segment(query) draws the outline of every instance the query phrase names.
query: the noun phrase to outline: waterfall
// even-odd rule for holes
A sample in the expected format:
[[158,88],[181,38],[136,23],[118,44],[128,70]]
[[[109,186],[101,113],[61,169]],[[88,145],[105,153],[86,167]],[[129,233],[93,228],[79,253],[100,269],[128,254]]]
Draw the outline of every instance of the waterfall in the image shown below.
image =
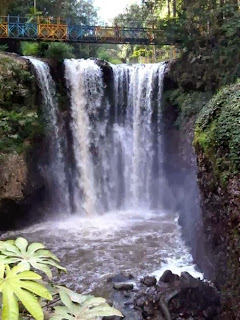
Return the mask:
[[93,60],[66,60],[65,65],[67,82],[71,92],[72,129],[73,134],[74,154],[77,169],[76,176],[76,183],[74,189],[74,204],[77,211],[81,211],[82,208],[89,215],[96,213],[96,209],[97,193],[96,188],[97,182],[94,173],[93,155],[92,155],[91,151],[94,153],[100,142],[101,131],[105,129],[95,121],[98,120],[98,114],[101,109],[101,104],[103,96],[103,79],[101,69],[97,66]]
[[45,168],[41,168],[48,183],[48,191],[50,199],[49,205],[54,212],[60,212],[63,214],[68,214],[71,212],[69,194],[65,166],[64,145],[65,141],[61,132],[60,133],[61,125],[59,118],[58,101],[57,103],[55,83],[52,78],[48,64],[32,57],[27,57],[34,67],[41,92],[42,96],[42,111],[44,123],[46,130],[49,146],[49,164]]
[[[71,97],[71,106],[74,159],[76,164],[74,190],[74,206],[77,212],[83,212],[89,215],[96,213],[109,211],[124,210],[132,208],[152,208],[154,203],[154,196],[161,187],[161,179],[162,147],[161,130],[162,125],[161,116],[161,100],[165,63],[142,65],[124,65],[112,66],[113,72],[113,82],[114,92],[112,92],[113,99],[107,95],[101,68],[92,60],[72,60],[65,60],[65,75]],[[109,102],[113,100],[113,105]]]

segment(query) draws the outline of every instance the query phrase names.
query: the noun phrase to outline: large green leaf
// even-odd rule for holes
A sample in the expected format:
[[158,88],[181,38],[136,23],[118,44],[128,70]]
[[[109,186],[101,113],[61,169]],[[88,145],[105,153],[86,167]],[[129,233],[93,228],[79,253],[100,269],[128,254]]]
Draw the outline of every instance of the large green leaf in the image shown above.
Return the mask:
[[25,239],[20,237],[15,240],[0,241],[0,263],[7,264],[20,264],[24,266],[27,271],[32,267],[45,273],[50,280],[52,279],[52,274],[51,270],[49,266],[54,267],[65,272],[67,270],[58,264],[59,260],[55,255],[48,250],[47,251],[42,243],[36,243],[28,244],[28,241]]
[[31,271],[26,271],[24,266],[20,265],[13,267],[12,269],[7,265],[0,264],[0,291],[3,297],[2,304],[3,302],[2,313],[2,320],[19,320],[19,310],[18,301],[20,301],[29,313],[37,320],[43,320],[44,318],[43,312],[41,307],[36,297],[37,296],[42,297],[48,300],[52,300],[52,296],[47,289],[36,281],[41,279],[41,276]]
[[119,311],[114,308],[109,306],[104,298],[97,298],[93,296],[86,296],[78,294],[66,288],[58,286],[61,301],[65,306],[60,306],[54,307],[55,311],[53,315],[49,320],[72,320],[76,319],[87,320],[95,320],[99,317],[108,316],[117,316],[124,317]]

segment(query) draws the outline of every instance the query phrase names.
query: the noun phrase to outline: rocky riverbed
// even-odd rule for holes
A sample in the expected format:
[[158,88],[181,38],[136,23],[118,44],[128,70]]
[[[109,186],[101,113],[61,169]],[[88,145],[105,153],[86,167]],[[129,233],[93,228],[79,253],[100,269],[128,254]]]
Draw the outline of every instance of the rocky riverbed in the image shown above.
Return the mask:
[[[187,272],[182,272],[180,276],[173,274],[170,270],[166,270],[159,280],[152,276],[146,276],[139,281],[135,281],[134,277],[130,274],[121,273],[107,280],[112,284],[112,299],[111,303],[123,313],[125,320],[186,320],[220,319],[224,320],[225,318],[221,316],[221,309],[219,293],[214,285],[209,282],[194,278]],[[120,320],[120,317],[105,317],[104,320]]]

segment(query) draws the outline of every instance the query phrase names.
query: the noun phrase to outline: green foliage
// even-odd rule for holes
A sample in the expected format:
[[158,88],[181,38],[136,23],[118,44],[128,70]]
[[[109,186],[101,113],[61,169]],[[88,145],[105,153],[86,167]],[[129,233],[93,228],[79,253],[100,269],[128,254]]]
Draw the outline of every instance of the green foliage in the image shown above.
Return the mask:
[[59,289],[59,294],[62,302],[64,306],[56,306],[54,314],[49,320],[72,320],[76,319],[87,320],[94,320],[98,317],[105,316],[118,316],[122,317],[122,314],[116,309],[111,307],[106,303],[106,299],[102,298],[97,298],[93,296],[86,296],[80,295],[66,288],[62,287],[58,287]]
[[21,42],[21,54],[25,56],[38,56],[39,54],[39,43],[35,42]]
[[165,102],[169,103],[174,106],[178,108],[178,117],[175,124],[178,126],[180,126],[185,122],[189,119],[188,118],[194,115],[197,115],[201,109],[205,106],[212,96],[212,92],[193,91],[187,92],[186,92],[181,89],[176,89],[174,90],[169,90],[164,94],[164,98]]
[[104,49],[100,49],[97,55],[97,56],[99,59],[104,60],[110,62],[111,58],[110,54]]
[[33,140],[43,132],[43,126],[36,109],[35,104],[35,87],[34,83],[35,79],[33,75],[27,70],[25,61],[20,60],[9,57],[3,54],[0,54],[0,147],[1,153],[12,152],[16,151],[20,153],[27,149]]
[[[29,244],[27,240],[23,238],[19,238],[15,240],[0,241],[0,299],[2,299],[2,303],[0,307],[2,311],[2,320],[19,320],[30,319],[43,320],[46,313],[48,319],[55,320],[72,320],[76,319],[87,320],[94,320],[104,316],[123,316],[120,312],[114,308],[109,306],[104,298],[99,298],[81,295],[66,288],[41,281],[41,276],[29,269],[33,268],[43,271],[49,278],[49,272],[42,266],[47,265],[63,270],[66,270],[55,263],[55,261],[59,261],[57,257],[44,247],[43,243],[33,243]],[[13,266],[12,269],[9,265]]]
[[34,79],[33,75],[29,71],[25,69],[25,64],[20,62],[5,55],[1,54],[0,57],[0,108],[9,109],[13,109],[14,102],[16,105],[20,102],[21,107],[23,105],[29,106],[33,103],[29,97],[31,96],[31,92],[32,88],[31,83]]
[[19,320],[19,300],[29,313],[37,320],[43,320],[44,318],[42,309],[38,301],[35,296],[37,295],[49,300],[52,300],[52,296],[47,289],[36,281],[41,279],[41,276],[31,271],[27,271],[23,265],[16,266],[11,269],[8,265],[0,264],[0,292],[2,295],[2,320]]
[[19,238],[14,241],[0,241],[0,263],[7,264],[15,264],[19,263],[20,265],[24,265],[25,269],[30,270],[31,266],[32,267],[45,273],[50,280],[52,279],[52,272],[48,265],[55,267],[59,270],[65,271],[67,270],[55,262],[59,262],[58,258],[48,250],[47,251],[42,243],[33,243],[29,245],[26,239],[22,238]]
[[236,84],[224,88],[220,90],[206,106],[199,115],[196,128],[194,142],[196,149],[201,149],[211,163],[214,170],[215,175],[220,178],[224,172],[223,180],[240,172],[240,125],[239,127],[240,119],[240,84]]
[[4,44],[6,45],[0,45],[0,51],[7,51],[8,47],[8,45]]
[[57,43],[51,43],[45,53],[46,58],[57,60],[58,62],[62,62],[65,58],[66,59],[74,58],[73,49],[73,48],[71,45],[61,42]]
[[36,111],[30,111],[23,107],[18,110],[19,111],[11,110],[11,111],[0,109],[0,148],[1,152],[6,153],[15,151],[19,153],[23,152],[29,145],[32,140],[38,135],[42,134],[43,130],[43,127],[40,122]]
[[[90,22],[94,24],[97,19],[97,11],[94,5],[93,0],[80,0],[82,1],[74,0],[42,0],[37,2],[37,14],[42,12],[44,16],[58,16],[70,18],[74,21],[80,23],[86,23]],[[33,4],[32,0],[9,0],[4,2],[3,9],[6,14],[15,15],[20,15],[27,16],[35,15],[32,8]],[[1,8],[1,1],[0,3],[0,10]]]
[[143,48],[139,47],[141,48],[136,47],[134,50],[133,55],[132,53],[132,57],[149,57],[153,55],[153,50],[150,48],[149,47]]
[[98,50],[97,54],[97,58],[103,60],[104,60],[110,63],[114,64],[118,64],[122,63],[122,62],[118,56],[118,54],[117,50],[111,49],[112,48],[108,49],[108,48],[103,46],[103,47]]

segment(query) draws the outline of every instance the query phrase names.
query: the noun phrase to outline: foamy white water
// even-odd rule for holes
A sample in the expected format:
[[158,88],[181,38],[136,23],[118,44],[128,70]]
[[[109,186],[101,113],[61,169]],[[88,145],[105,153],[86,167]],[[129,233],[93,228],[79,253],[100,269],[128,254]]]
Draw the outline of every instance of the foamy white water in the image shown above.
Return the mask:
[[170,269],[174,272],[184,271],[188,271],[193,275],[198,277],[202,276],[195,268],[190,254],[181,237],[181,232],[176,220],[176,216],[171,214],[162,212],[130,211],[121,211],[117,212],[111,212],[103,216],[97,216],[89,218],[77,217],[70,218],[60,221],[51,221],[36,225],[21,231],[6,233],[2,238],[15,238],[20,235],[26,238],[30,241],[39,241],[44,243],[57,254],[63,264],[68,270],[68,274],[62,274],[60,278],[61,283],[66,284],[72,288],[81,292],[92,292],[107,295],[106,289],[107,285],[106,281],[108,277],[121,271],[126,271],[132,273],[137,279],[145,275],[154,273],[159,277],[165,270]]

